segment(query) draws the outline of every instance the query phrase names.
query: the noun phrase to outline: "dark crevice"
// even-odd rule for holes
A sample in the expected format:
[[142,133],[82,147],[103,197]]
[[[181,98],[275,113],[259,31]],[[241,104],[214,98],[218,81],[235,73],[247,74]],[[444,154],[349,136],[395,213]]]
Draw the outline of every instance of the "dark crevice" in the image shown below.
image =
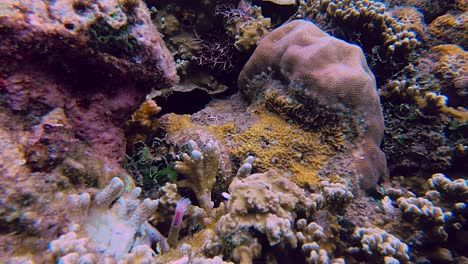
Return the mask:
[[162,107],[162,114],[170,113],[181,114],[193,114],[201,110],[211,101],[212,97],[208,93],[200,89],[196,89],[188,92],[178,92],[176,91],[170,95],[166,97],[160,97],[154,98],[158,106]]

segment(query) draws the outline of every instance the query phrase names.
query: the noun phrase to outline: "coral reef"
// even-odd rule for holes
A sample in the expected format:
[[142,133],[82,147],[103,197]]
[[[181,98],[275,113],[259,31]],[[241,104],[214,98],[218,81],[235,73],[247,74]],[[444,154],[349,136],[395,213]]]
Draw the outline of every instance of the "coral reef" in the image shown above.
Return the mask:
[[247,1],[241,0],[239,3],[238,8],[232,9],[225,8],[225,11],[221,6],[218,12],[227,18],[226,28],[230,35],[234,36],[235,41],[234,45],[239,51],[246,52],[250,51],[257,46],[258,42],[268,33],[271,26],[271,21],[269,18],[265,18],[262,14],[261,7],[253,6]]
[[361,246],[360,248],[353,247],[348,249],[348,252],[354,254],[360,252],[364,253],[366,255],[367,261],[384,263],[388,264],[395,263],[409,263],[410,258],[408,252],[409,248],[406,244],[401,242],[399,239],[383,230],[372,228],[356,228],[354,235],[355,238],[360,240]]
[[126,153],[133,153],[133,147],[135,143],[140,141],[150,145],[150,140],[153,140],[155,131],[158,129],[158,121],[156,117],[161,111],[163,109],[157,105],[155,101],[151,99],[147,99],[146,101],[142,103],[139,107],[132,115],[130,120],[125,123],[125,129],[127,142]]
[[[113,178],[109,184],[92,198],[89,193],[76,194],[69,197],[72,214],[79,217],[73,220],[68,232],[51,242],[49,248],[59,262],[110,261],[109,259],[146,258],[150,260],[153,255],[151,247],[152,243],[162,243],[164,251],[169,249],[167,243],[162,235],[146,221],[156,209],[159,201],[149,199],[139,202],[137,198],[141,192],[141,188],[135,188],[129,193],[122,196],[124,189],[124,184],[119,178]],[[135,256],[124,256],[132,251]]]
[[433,21],[429,24],[428,31],[431,35],[433,37],[437,39],[434,43],[456,44],[461,45],[464,49],[468,48],[468,41],[464,33],[468,30],[468,14],[465,10],[465,12],[455,15],[451,14],[446,14],[438,17]]
[[124,76],[133,80],[142,81],[162,82],[168,84],[174,83],[177,79],[172,59],[159,34],[152,25],[148,10],[142,1],[132,1],[128,0],[98,1],[94,4],[79,0],[77,1],[61,1],[54,3],[48,3],[41,1],[4,2],[1,7],[1,22],[3,29],[7,33],[2,40],[2,49],[0,53],[4,56],[15,58],[17,54],[22,54],[23,58],[45,54],[56,60],[60,59],[62,63],[66,60],[70,63],[82,62],[102,70],[111,75]]
[[463,262],[463,254],[459,254],[467,245],[462,241],[460,236],[466,235],[466,199],[468,191],[468,183],[466,179],[459,179],[453,180],[440,173],[436,173],[424,184],[422,182],[422,190],[419,192],[420,196],[410,192],[406,193],[402,193],[388,192],[396,201],[393,203],[401,210],[401,226],[394,226],[393,229],[402,234],[405,241],[411,248],[412,259],[419,262],[424,261],[439,262],[443,263],[460,261]]
[[417,31],[413,30],[413,26],[408,26],[391,15],[387,10],[385,4],[379,1],[365,0],[361,1],[341,0],[325,1],[299,1],[301,7],[295,16],[298,18],[306,18],[312,20],[330,33],[347,41],[361,46],[367,57],[374,73],[378,77],[378,81],[389,77],[400,70],[401,65],[406,65],[413,50],[421,45]]
[[156,29],[152,24],[148,10],[142,1],[99,1],[95,3],[89,3],[85,1],[62,1],[49,3],[42,1],[4,2],[0,7],[3,37],[1,41],[0,59],[5,66],[0,69],[4,87],[1,91],[3,103],[16,111],[29,112],[37,118],[57,107],[63,108],[66,114],[71,120],[71,133],[77,134],[79,138],[88,141],[97,146],[102,155],[117,161],[121,160],[124,149],[122,124],[132,112],[144,99],[147,85],[160,88],[173,84],[178,80],[173,60]]
[[467,71],[466,66],[466,52],[458,46],[452,45],[439,45],[431,48],[429,55],[406,67],[402,75],[390,81],[379,90],[384,105],[386,125],[384,144],[384,149],[389,158],[390,170],[392,174],[402,172],[406,174],[418,171],[425,174],[429,177],[434,171],[443,171],[457,167],[464,168],[463,158],[467,156],[466,147],[468,143],[463,135],[467,128],[468,112],[466,108],[466,85],[465,76]]
[[[209,184],[210,186],[209,190],[202,186],[200,186],[203,191],[198,195],[207,194],[211,192],[215,193],[214,197],[220,197],[221,193],[226,190],[234,176],[232,171],[231,156],[229,150],[224,141],[213,130],[204,126],[200,126],[192,122],[188,116],[181,116],[170,114],[161,118],[161,122],[165,128],[169,141],[178,151],[179,156],[187,156],[192,150],[197,149],[199,145],[204,156],[204,148],[210,143],[213,147],[213,142],[217,149],[212,154],[219,155],[219,159],[210,158],[211,164],[206,160],[201,161],[195,167],[199,168],[198,172],[186,170],[182,173],[187,177],[194,177],[191,181],[198,185],[205,185],[204,181],[199,183],[194,178],[204,179],[210,182],[215,181],[217,184],[213,186],[214,182]],[[208,206],[211,202],[212,197],[208,196],[198,201]],[[210,165],[217,165],[217,168],[211,168]],[[183,161],[178,163],[183,166]],[[194,168],[191,164],[189,168]],[[204,175],[204,173],[209,173],[209,175]],[[212,155],[207,152],[206,155]],[[199,187],[194,188],[199,190]]]
[[[435,63],[433,73],[440,81],[442,86],[441,93],[450,98],[449,105],[454,106],[461,106],[467,108],[468,106],[465,101],[468,97],[468,82],[467,78],[468,72],[468,53],[463,49],[456,45],[450,45],[441,45],[435,46],[430,50],[435,53],[433,54]],[[447,113],[454,113],[452,111]],[[464,120],[466,121],[466,116]]]
[[100,0],[5,1],[0,4],[0,182],[0,263],[152,263],[156,264],[205,263],[467,263],[468,140],[466,25],[467,1],[391,0],[387,1],[351,0],[292,1],[286,0],[189,1],[179,0]]
[[42,121],[32,125],[28,118],[20,116],[13,111],[2,106],[0,113],[1,119],[0,142],[2,150],[0,172],[1,177],[0,188],[1,192],[0,197],[2,207],[0,211],[1,241],[1,259],[8,258],[15,252],[23,252],[22,255],[34,254],[43,255],[48,242],[62,232],[69,220],[68,209],[62,192],[75,188],[98,188],[105,185],[114,176],[120,177],[128,187],[132,186],[132,179],[125,173],[123,169],[99,155],[96,151],[77,140],[68,132],[70,121],[65,115],[63,109],[58,108],[43,116]]
[[297,239],[292,231],[292,227],[296,216],[293,209],[302,207],[302,210],[306,210],[306,198],[302,190],[292,182],[273,171],[269,171],[264,173],[251,175],[243,179],[235,179],[230,186],[230,198],[227,206],[228,214],[221,217],[217,225],[217,234],[223,239],[233,248],[235,248],[253,243],[254,239],[247,231],[252,228],[266,236],[271,247],[279,244],[292,246],[293,248],[297,247]]
[[[339,128],[349,129],[345,136],[347,142],[357,145],[354,151],[356,159],[352,166],[361,175],[362,189],[370,189],[374,187],[379,179],[385,174],[386,164],[385,158],[379,147],[383,132],[383,120],[378,96],[376,91],[374,77],[367,66],[361,50],[357,47],[332,37],[322,31],[309,21],[297,20],[284,25],[271,32],[259,45],[239,76],[239,89],[250,101],[260,101],[266,92],[275,92],[285,97],[294,104],[302,106],[308,113],[306,119],[308,124],[313,122],[315,126],[325,123],[339,124]],[[292,109],[292,118],[297,117],[294,112],[297,107]],[[310,55],[304,57],[305,52]]]
[[301,186],[318,184],[320,180],[318,173],[322,168],[335,153],[333,146],[339,146],[342,142],[334,142],[329,145],[323,143],[327,137],[319,133],[315,133],[304,131],[294,124],[291,124],[274,114],[262,113],[256,117],[260,120],[241,133],[232,137],[232,155],[239,160],[249,155],[256,156],[255,168],[260,171],[266,171],[270,168],[274,167],[284,175],[286,175],[293,181]]
[[[225,6],[227,10],[232,9],[231,2],[226,0],[216,1],[198,1],[188,3],[184,1],[147,1],[148,6],[157,10],[154,14],[153,21],[164,35],[164,39],[175,60],[177,71],[181,79],[174,89],[166,89],[167,94],[171,94],[175,91],[182,93],[188,93],[194,91],[200,91],[212,95],[220,94],[227,91],[233,84],[237,75],[246,59],[244,55],[236,49],[234,37],[225,29],[222,15],[217,11]],[[162,106],[167,98],[157,98],[158,104]]]
[[207,144],[203,147],[202,151],[198,150],[198,146],[194,140],[188,142],[190,149],[190,154],[183,153],[182,160],[175,163],[175,170],[179,173],[186,176],[186,179],[178,182],[178,185],[182,187],[188,187],[192,189],[195,194],[200,205],[203,209],[208,210],[212,208],[214,204],[211,200],[211,193],[213,186],[216,181],[216,177],[218,170],[220,155],[219,145],[213,140],[209,140]]
[[464,1],[457,0],[453,1],[441,1],[419,0],[386,0],[385,3],[391,8],[402,6],[404,6],[416,8],[421,11],[424,15],[424,19],[426,23],[430,23],[439,16],[443,15],[453,8],[455,2],[457,2],[457,7],[458,5],[462,11],[462,6],[464,5]]

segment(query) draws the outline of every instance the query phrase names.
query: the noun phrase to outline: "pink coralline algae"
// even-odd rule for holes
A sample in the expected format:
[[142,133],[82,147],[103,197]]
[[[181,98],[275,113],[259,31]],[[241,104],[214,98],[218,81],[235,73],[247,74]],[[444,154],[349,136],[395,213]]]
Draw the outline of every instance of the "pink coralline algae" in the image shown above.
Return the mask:
[[8,1],[0,6],[0,22],[4,33],[0,42],[0,59],[2,66],[0,73],[4,87],[0,92],[4,95],[2,101],[15,111],[30,113],[37,118],[57,107],[64,108],[67,116],[71,119],[72,131],[77,137],[94,145],[105,156],[115,160],[121,160],[124,148],[122,125],[139,104],[144,100],[145,92],[152,87],[161,88],[172,84],[178,81],[172,56],[151,21],[149,12],[142,1],[111,1],[92,2],[80,1],[59,1],[48,4],[42,1]]

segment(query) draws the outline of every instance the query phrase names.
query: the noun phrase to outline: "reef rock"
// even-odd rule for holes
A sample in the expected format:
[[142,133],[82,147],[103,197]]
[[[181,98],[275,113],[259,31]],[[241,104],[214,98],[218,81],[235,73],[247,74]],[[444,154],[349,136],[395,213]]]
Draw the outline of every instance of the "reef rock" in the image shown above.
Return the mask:
[[148,9],[142,1],[113,0],[109,1],[81,1],[61,0],[52,2],[44,1],[3,1],[0,7],[0,23],[2,30],[2,37],[0,41],[0,92],[2,96],[0,103],[31,118],[38,118],[53,109],[59,107],[64,108],[66,116],[71,119],[72,131],[80,138],[92,143],[104,156],[118,160],[123,156],[123,134],[121,127],[124,122],[143,100],[146,92],[150,87],[159,88],[173,84],[178,81],[174,62],[160,35],[152,23]]

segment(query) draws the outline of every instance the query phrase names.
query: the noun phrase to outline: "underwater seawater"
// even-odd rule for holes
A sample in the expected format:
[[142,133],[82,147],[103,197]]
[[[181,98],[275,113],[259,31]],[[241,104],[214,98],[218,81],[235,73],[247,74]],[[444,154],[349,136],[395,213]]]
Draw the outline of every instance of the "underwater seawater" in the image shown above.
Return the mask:
[[468,263],[468,67],[467,60],[468,4],[466,0],[436,1],[393,0],[383,1],[361,0],[172,0],[2,0],[0,8],[0,264],[67,263],[73,264],[222,263],[313,263],[317,264],[370,263]]

